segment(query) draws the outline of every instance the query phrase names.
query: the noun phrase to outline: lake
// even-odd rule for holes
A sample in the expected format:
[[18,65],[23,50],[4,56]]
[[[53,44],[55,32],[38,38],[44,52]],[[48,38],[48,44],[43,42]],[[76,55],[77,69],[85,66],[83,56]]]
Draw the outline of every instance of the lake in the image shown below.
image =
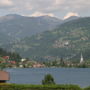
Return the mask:
[[56,83],[59,84],[74,84],[82,86],[80,87],[85,87],[90,85],[90,69],[88,68],[22,68],[24,69],[20,68],[15,68],[17,69],[6,69],[9,73],[10,71],[10,79],[9,83],[25,84],[41,84],[42,79],[43,79],[46,74],[51,74],[54,78]]

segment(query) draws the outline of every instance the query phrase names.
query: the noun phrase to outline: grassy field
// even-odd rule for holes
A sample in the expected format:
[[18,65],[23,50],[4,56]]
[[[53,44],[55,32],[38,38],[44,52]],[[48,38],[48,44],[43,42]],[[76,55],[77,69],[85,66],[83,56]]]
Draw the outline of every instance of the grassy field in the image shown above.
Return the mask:
[[77,85],[28,85],[14,84],[0,84],[0,90],[90,90],[90,87],[84,88],[82,88]]

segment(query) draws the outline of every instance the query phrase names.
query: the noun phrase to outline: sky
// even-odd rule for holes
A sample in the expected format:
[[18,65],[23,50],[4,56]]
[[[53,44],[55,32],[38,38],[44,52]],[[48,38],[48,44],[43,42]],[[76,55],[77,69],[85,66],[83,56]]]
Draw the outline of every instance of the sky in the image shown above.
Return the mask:
[[90,16],[90,0],[0,0],[0,16],[3,16],[9,14],[19,14],[25,16],[32,16],[36,17],[37,16],[41,16],[46,15],[50,16],[54,17],[53,16],[57,17],[61,19],[65,19],[71,16],[81,16],[83,17]]

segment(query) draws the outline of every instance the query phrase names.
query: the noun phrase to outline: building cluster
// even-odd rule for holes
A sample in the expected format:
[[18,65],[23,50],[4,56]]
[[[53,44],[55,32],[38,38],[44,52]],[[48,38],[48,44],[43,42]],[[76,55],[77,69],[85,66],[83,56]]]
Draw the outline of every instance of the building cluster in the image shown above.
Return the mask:
[[40,63],[36,61],[25,59],[21,59],[21,62],[19,62],[19,67],[22,68],[31,68],[29,67],[34,68],[41,68],[46,66],[42,63]]
[[10,57],[8,56],[2,56],[4,57],[0,57],[0,68],[4,67],[2,68],[11,67],[15,67],[16,65],[16,61],[14,60],[10,60]]
[[18,62],[15,61],[17,60],[10,60],[9,56],[4,56],[1,58],[0,56],[0,69],[1,67],[1,66],[7,68],[8,67],[15,68],[19,67],[17,68],[38,68],[51,67],[90,67],[90,62],[86,62],[84,59],[82,54],[81,53],[81,57],[79,62],[75,62],[68,60],[58,59],[54,61],[49,62],[45,62],[43,63],[28,59],[22,59]]
[[42,63],[37,62],[37,61],[26,59],[22,59],[18,62],[17,62],[14,60],[10,60],[9,56],[5,56],[1,57],[0,61],[0,65],[6,67],[4,68],[10,67],[15,68],[19,67],[17,68],[31,68],[29,67],[34,68],[39,68],[44,67],[46,66]]
[[64,61],[62,57],[61,59],[59,58],[56,60],[45,63],[46,66],[51,67],[68,67],[66,68],[71,67],[84,68],[90,68],[90,61],[89,60],[85,61],[87,60],[84,60],[82,53],[81,52],[81,56],[79,61],[65,60]]

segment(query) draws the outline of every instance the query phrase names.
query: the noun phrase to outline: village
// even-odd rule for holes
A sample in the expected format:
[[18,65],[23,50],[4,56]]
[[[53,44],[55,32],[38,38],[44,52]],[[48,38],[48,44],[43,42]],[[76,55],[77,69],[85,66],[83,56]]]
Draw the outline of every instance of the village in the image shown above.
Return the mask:
[[1,68],[5,68],[3,67],[8,68],[39,68],[44,67],[46,66],[42,63],[32,60],[22,58],[19,62],[13,61],[15,60],[11,60],[10,61],[9,56],[4,56],[0,58],[0,64]]
[[78,62],[73,62],[69,60],[63,60],[62,58],[58,60],[54,60],[46,62],[41,62],[33,60],[22,58],[20,61],[10,60],[10,58],[11,57],[7,56],[0,57],[0,69],[7,68],[38,68],[53,67],[73,67],[82,68],[86,68],[90,67],[90,62],[84,60],[83,56],[81,53],[80,61]]

